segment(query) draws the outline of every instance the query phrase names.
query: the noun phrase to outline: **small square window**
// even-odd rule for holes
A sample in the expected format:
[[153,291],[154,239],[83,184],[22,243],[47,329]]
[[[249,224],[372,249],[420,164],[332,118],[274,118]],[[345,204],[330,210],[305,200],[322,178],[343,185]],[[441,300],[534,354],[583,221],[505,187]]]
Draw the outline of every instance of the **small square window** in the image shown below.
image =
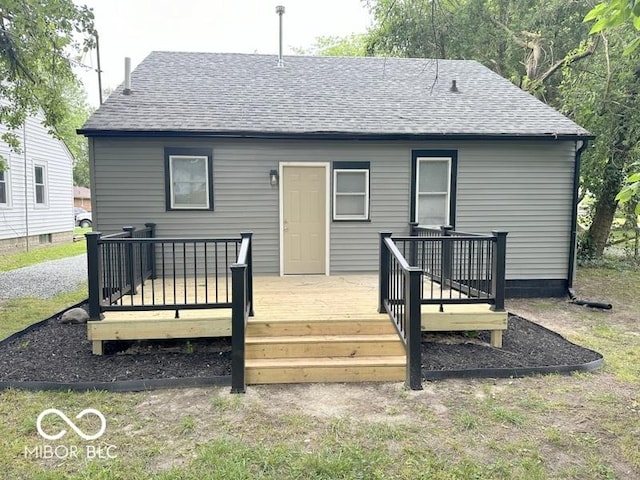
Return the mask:
[[334,164],[333,201],[333,220],[369,220],[369,166],[368,162],[357,162],[352,165],[354,168],[341,168],[339,163]]

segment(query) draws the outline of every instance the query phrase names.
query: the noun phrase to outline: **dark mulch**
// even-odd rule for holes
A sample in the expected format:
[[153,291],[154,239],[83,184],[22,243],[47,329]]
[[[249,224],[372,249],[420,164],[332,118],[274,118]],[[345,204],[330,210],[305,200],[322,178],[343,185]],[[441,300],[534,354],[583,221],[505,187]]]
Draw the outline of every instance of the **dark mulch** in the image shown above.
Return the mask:
[[[19,337],[0,344],[0,381],[37,381],[71,383],[82,382],[112,382],[127,380],[217,377],[231,374],[230,339],[209,339],[131,342],[108,342],[104,357],[91,354],[91,344],[86,337],[86,325],[62,325],[58,318],[52,318]],[[488,346],[489,336],[488,332],[480,332],[476,335],[453,333],[425,334],[423,338],[423,370],[438,371],[489,368],[512,368],[584,364],[600,358],[598,354],[568,342],[559,335],[522,318],[510,316],[508,329],[504,334],[502,350]]]
[[81,382],[112,382],[126,380],[215,377],[231,375],[231,344],[228,338],[215,339],[173,340],[134,342],[107,342],[104,356],[93,355],[91,342],[87,338],[87,325],[61,324],[57,318],[53,318],[31,331],[0,346],[0,381],[40,381],[70,383]]
[[497,368],[549,367],[581,365],[602,358],[598,353],[571,343],[558,334],[535,323],[514,315],[509,315],[508,328],[503,334],[503,348],[494,348],[490,346],[490,332],[464,333],[456,332],[432,334],[423,334],[422,353],[423,370],[434,371]]

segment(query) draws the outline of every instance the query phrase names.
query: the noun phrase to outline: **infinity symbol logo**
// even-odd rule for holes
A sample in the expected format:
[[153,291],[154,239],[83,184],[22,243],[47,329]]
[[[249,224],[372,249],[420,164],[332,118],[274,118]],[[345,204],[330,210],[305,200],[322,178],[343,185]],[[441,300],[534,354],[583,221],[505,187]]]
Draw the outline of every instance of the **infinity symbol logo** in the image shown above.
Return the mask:
[[99,410],[89,408],[82,411],[74,418],[79,419],[88,414],[94,414],[101,420],[101,427],[97,433],[92,435],[87,435],[83,432],[62,412],[56,409],[52,408],[42,411],[37,418],[36,424],[38,433],[44,438],[48,440],[57,440],[63,437],[68,431],[64,429],[54,435],[50,435],[43,431],[41,424],[43,419],[48,415],[54,414],[61,418],[76,434],[85,440],[94,440],[102,436],[106,429],[106,420],[103,414]]

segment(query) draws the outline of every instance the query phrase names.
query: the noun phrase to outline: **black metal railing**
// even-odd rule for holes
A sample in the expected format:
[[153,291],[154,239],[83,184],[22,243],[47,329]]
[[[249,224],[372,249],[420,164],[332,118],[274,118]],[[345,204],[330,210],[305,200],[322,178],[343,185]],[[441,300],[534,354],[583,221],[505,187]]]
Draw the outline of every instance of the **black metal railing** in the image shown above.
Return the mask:
[[420,287],[422,271],[416,267],[410,266],[391,238],[391,232],[382,232],[380,241],[379,313],[388,313],[405,347],[407,361],[405,385],[412,390],[422,390],[421,359]]
[[[155,238],[155,225],[147,224],[145,229],[137,230],[132,227],[125,227],[121,233],[103,236],[98,232],[87,233],[87,248],[89,284],[89,315],[92,320],[99,320],[106,311],[176,310],[176,319],[182,309],[232,308],[232,290],[231,265],[237,262],[243,240],[252,236],[248,233],[238,238],[201,239],[191,238]],[[250,291],[252,296],[252,281]]]
[[132,227],[124,227],[122,232],[102,236],[99,232],[86,233],[88,268],[89,305],[90,318],[96,320],[100,319],[105,306],[119,303],[126,294],[135,295],[137,291],[137,286],[155,273],[153,247],[149,245],[133,245],[131,239],[149,239],[155,237],[155,224],[147,223],[143,229],[136,229]]
[[231,389],[232,393],[245,393],[246,389],[245,368],[245,340],[248,318],[254,315],[252,294],[253,290],[252,279],[252,249],[250,233],[243,233],[237,262],[231,265],[233,298],[232,307],[232,385]]
[[379,313],[388,313],[405,345],[407,356],[407,388],[419,388],[420,382],[419,364],[421,317],[421,305],[439,305],[442,312],[445,305],[482,303],[490,304],[493,311],[504,311],[504,302],[507,232],[494,231],[490,236],[455,231],[449,226],[438,229],[425,229],[412,225],[411,233],[422,233],[422,235],[392,237],[390,232],[381,232],[380,251]]
[[[394,241],[411,265],[420,267],[424,274],[424,281],[422,285],[422,303],[443,305],[450,304],[488,303],[501,312],[504,308],[504,284],[507,232],[495,231],[488,235],[453,230],[452,226],[444,226],[437,230],[417,226],[411,224],[411,233],[429,232],[426,236],[394,237]],[[440,232],[435,236],[433,232]]]
[[89,297],[89,315],[91,320],[100,320],[106,311],[175,310],[178,319],[180,309],[231,308],[232,345],[232,393],[242,393],[246,391],[245,372],[245,335],[248,317],[253,315],[253,288],[252,233],[244,232],[237,238],[200,239],[190,238],[155,238],[155,224],[145,224],[145,228],[124,227],[122,232],[104,236],[99,232],[86,233],[87,243]]

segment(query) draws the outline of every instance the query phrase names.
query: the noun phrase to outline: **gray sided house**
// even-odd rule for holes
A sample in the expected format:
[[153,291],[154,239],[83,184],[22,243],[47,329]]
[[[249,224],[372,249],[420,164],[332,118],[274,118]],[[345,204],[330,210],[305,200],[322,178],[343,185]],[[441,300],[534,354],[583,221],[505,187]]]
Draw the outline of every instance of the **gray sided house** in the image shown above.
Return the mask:
[[453,225],[456,230],[484,233],[494,230],[507,230],[507,296],[563,295],[572,282],[575,255],[576,187],[580,153],[590,133],[475,61],[379,58],[286,57],[280,67],[276,56],[232,54],[153,52],[133,72],[130,93],[118,88],[78,132],[89,138],[93,216],[98,231],[115,233],[124,225],[156,222],[158,237],[216,237],[254,231],[254,267],[256,274],[339,274],[377,271],[380,230],[407,236],[412,221],[424,226]]
[[[0,253],[23,250],[41,245],[71,241],[73,237],[73,157],[64,143],[54,138],[42,124],[44,117],[41,112],[25,120],[24,128],[15,131],[21,142],[22,151],[18,153],[11,150],[8,144],[0,140],[0,154],[4,158],[7,169],[0,173]],[[0,134],[6,132],[7,128],[0,124]]]

